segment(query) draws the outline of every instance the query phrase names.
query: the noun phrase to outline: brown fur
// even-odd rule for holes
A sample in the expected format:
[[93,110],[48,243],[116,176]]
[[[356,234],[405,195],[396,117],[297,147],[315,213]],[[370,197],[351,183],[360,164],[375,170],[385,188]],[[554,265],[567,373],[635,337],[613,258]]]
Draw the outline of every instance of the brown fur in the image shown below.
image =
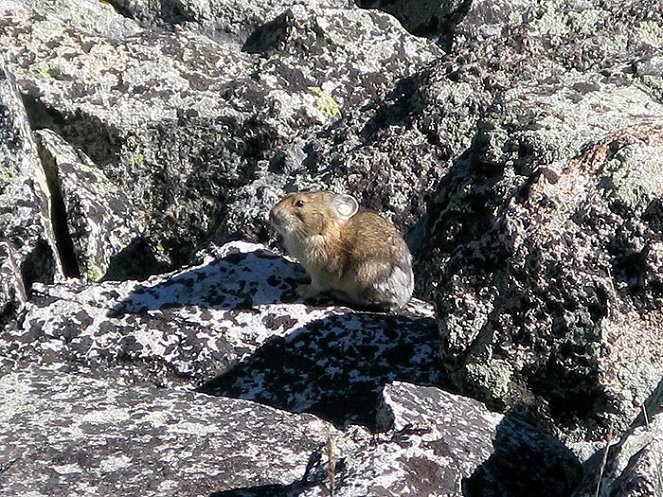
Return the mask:
[[[299,293],[305,296],[311,296],[326,290],[338,291],[345,300],[364,305],[382,305],[384,300],[395,299],[398,303],[384,303],[387,308],[398,308],[405,304],[412,292],[410,253],[401,235],[393,225],[373,211],[361,210],[350,216],[356,208],[356,201],[346,196],[338,196],[329,191],[290,193],[274,206],[270,214],[271,222],[283,236],[287,250],[301,262],[311,277],[312,285],[298,288]],[[393,276],[395,270],[402,272]],[[399,288],[405,284],[409,288]]]

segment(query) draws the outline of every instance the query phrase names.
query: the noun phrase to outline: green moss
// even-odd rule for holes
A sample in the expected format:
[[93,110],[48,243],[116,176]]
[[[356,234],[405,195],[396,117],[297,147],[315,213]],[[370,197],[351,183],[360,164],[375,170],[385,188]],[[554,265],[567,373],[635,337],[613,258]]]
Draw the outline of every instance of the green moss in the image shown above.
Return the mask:
[[18,175],[16,171],[12,169],[8,169],[3,171],[0,175],[0,179],[1,178],[6,181],[11,181],[15,179]]
[[507,395],[512,377],[514,373],[513,368],[508,362],[502,359],[491,358],[483,362],[479,361],[466,363],[466,375],[465,380],[469,384],[476,390],[488,393],[493,398],[498,399],[502,399]]
[[316,107],[320,110],[326,114],[331,117],[341,117],[341,111],[340,107],[338,103],[334,98],[330,96],[325,94],[321,87],[316,87],[312,86],[307,88],[318,98],[316,102]]
[[140,153],[139,153],[132,155],[132,166],[136,168],[141,167],[144,165],[144,155]]
[[104,271],[100,268],[95,266],[91,266],[86,272],[86,276],[88,281],[99,281],[104,275]]
[[37,68],[39,73],[44,77],[50,77],[51,75],[50,71],[50,67],[47,62],[43,62]]

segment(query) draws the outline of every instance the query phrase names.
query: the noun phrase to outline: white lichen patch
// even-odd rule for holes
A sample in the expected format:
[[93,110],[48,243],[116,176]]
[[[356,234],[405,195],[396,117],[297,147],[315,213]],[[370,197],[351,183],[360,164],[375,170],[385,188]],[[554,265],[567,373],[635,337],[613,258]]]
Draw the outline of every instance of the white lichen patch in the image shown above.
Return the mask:
[[77,464],[67,464],[65,465],[53,465],[52,468],[55,472],[61,475],[66,475],[82,473],[83,469]]
[[125,455],[118,455],[116,456],[111,456],[106,458],[101,461],[98,467],[98,470],[103,473],[108,473],[121,470],[130,467],[132,460],[131,458]]
[[96,410],[92,412],[87,413],[81,417],[81,422],[102,425],[120,423],[127,420],[131,417],[129,413],[126,409],[118,408],[109,408]]

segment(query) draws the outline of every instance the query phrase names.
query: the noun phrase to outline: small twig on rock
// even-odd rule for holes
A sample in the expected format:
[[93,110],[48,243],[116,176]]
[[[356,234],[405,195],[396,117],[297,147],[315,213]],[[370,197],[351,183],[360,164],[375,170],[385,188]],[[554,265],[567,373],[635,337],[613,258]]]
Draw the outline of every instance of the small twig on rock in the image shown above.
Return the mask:
[[612,442],[613,434],[613,424],[611,421],[606,439],[606,444],[603,455],[599,471],[594,497],[598,497],[600,491],[602,478],[607,462],[608,455],[610,446]]
[[336,457],[334,449],[334,442],[332,434],[328,434],[326,444],[326,453],[328,461],[327,470],[327,474],[329,482],[329,493],[330,497],[334,497],[335,493],[336,462]]

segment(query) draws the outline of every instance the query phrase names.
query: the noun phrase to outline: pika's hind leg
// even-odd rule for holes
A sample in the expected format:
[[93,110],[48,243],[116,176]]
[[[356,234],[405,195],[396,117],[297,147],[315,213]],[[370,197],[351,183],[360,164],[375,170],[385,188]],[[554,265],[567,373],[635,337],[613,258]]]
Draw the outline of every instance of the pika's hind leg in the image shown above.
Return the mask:
[[411,298],[413,291],[414,281],[411,266],[409,259],[405,259],[392,264],[383,266],[375,269],[371,279],[367,281],[362,281],[362,285],[359,289],[355,298],[359,304],[380,309],[389,312],[393,312],[405,306]]

